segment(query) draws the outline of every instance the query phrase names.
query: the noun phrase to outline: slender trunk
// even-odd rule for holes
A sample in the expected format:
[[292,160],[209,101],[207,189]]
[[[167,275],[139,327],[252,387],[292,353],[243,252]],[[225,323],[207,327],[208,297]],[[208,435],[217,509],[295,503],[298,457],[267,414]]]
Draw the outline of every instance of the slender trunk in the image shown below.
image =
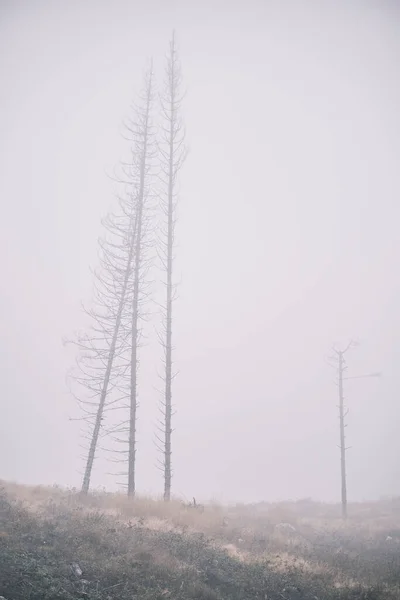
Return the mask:
[[341,463],[341,492],[342,514],[343,518],[347,519],[347,497],[346,474],[346,451],[345,440],[344,405],[343,382],[344,360],[342,351],[339,354],[339,407],[340,429],[340,441]]
[[172,414],[172,291],[173,241],[173,174],[174,152],[173,138],[174,126],[174,86],[171,84],[171,113],[170,136],[169,161],[168,202],[168,223],[167,256],[167,290],[166,323],[166,361],[165,384],[165,438],[164,461],[164,500],[169,501],[171,494],[171,438],[172,430],[171,426]]
[[136,221],[131,237],[130,249],[120,298],[111,345],[109,352],[105,374],[97,412],[87,460],[82,484],[81,493],[85,495],[89,492],[91,475],[98,441],[107,393],[114,358],[123,309],[127,290],[132,261],[135,242]]
[[134,279],[132,317],[132,330],[131,363],[130,400],[129,437],[129,445],[128,488],[128,496],[135,496],[135,469],[136,447],[136,424],[137,402],[137,356],[138,334],[138,311],[139,289],[140,266],[140,240],[142,225],[142,207],[138,209],[138,225],[136,251],[139,251],[135,256]]
[[148,135],[152,85],[152,72],[150,72],[147,91],[144,128],[143,133],[143,144],[140,168],[140,176],[137,203],[137,223],[133,279],[132,322],[131,338],[132,336],[131,357],[130,406],[129,431],[128,472],[128,496],[134,496],[136,487],[135,475],[136,457],[136,430],[137,408],[137,381],[138,359],[138,334],[139,306],[142,253],[142,246],[143,210],[145,190],[145,182],[148,153]]
[[173,259],[174,245],[176,178],[184,159],[184,134],[182,125],[179,118],[180,106],[179,88],[181,79],[179,63],[176,52],[174,33],[170,45],[170,52],[167,62],[167,75],[164,96],[162,100],[162,110],[165,121],[162,148],[161,152],[163,173],[165,177],[166,193],[163,203],[163,209],[166,215],[166,236],[164,248],[163,265],[166,272],[165,336],[163,344],[165,353],[165,392],[162,404],[163,422],[160,428],[160,434],[163,438],[157,436],[157,440],[160,444],[159,449],[163,457],[164,493],[164,500],[169,501],[171,497],[172,468],[171,463],[172,452],[171,448],[172,426],[172,381],[173,377],[172,368],[173,363],[172,332],[173,294],[174,289],[173,276]]

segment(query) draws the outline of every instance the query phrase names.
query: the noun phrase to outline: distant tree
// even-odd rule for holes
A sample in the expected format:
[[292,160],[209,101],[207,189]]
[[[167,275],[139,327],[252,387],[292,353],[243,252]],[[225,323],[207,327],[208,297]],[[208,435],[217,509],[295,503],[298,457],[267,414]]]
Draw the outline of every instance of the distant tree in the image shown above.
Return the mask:
[[161,341],[164,351],[165,370],[164,375],[165,389],[161,403],[161,409],[162,417],[159,423],[159,435],[157,435],[157,446],[162,456],[161,464],[164,476],[164,499],[169,502],[171,494],[172,467],[171,463],[172,409],[173,352],[172,337],[172,311],[176,288],[173,278],[174,246],[177,200],[177,191],[178,175],[185,157],[184,132],[180,114],[182,98],[181,91],[181,72],[176,47],[175,33],[173,33],[167,58],[164,87],[161,97],[161,117],[162,121],[159,148],[159,153],[161,165],[161,180],[162,184],[161,203],[164,221],[161,231],[160,259],[165,276],[166,295],[163,310],[164,327],[161,337]]
[[[78,385],[79,391],[76,396],[84,413],[83,420],[89,427],[88,435],[90,440],[82,486],[82,493],[88,494],[93,466],[101,432],[116,434],[129,429],[129,450],[120,450],[124,455],[128,455],[128,493],[133,496],[135,489],[135,472],[138,342],[139,335],[138,324],[143,289],[144,241],[148,227],[144,208],[149,191],[150,150],[153,73],[151,67],[145,78],[144,90],[135,109],[135,117],[124,125],[132,145],[130,162],[122,165],[123,176],[120,181],[124,186],[124,194],[118,197],[118,207],[115,213],[109,214],[102,222],[105,232],[99,241],[100,255],[100,266],[94,273],[94,297],[93,308],[85,311],[92,323],[88,331],[78,335],[74,342],[79,351],[76,368],[72,375],[72,381]],[[124,401],[129,398],[129,419],[114,428],[108,429],[102,426],[107,410],[124,408]],[[126,386],[127,376],[130,382]]]

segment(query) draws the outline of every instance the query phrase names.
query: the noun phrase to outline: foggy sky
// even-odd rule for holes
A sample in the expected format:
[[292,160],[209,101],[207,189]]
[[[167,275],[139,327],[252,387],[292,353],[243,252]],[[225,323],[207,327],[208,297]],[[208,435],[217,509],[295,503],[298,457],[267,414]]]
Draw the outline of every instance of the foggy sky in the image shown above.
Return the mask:
[[[78,414],[64,379],[73,358],[61,341],[86,324],[79,303],[90,302],[92,281],[89,268],[96,266],[100,218],[115,205],[115,186],[108,176],[127,150],[121,128],[148,58],[153,54],[159,83],[170,33],[176,27],[185,86],[184,116],[190,153],[181,176],[176,277],[181,281],[174,322],[175,363],[179,374],[174,383],[173,492],[205,500],[250,501],[306,497],[328,500],[340,498],[336,375],[324,360],[333,344],[357,338],[362,344],[348,354],[349,376],[382,370],[383,378],[347,381],[345,390],[350,411],[348,419],[348,487],[350,500],[374,499],[387,494],[400,494],[400,377],[399,192],[400,125],[399,106],[400,10],[394,1],[223,2],[53,1],[0,1],[0,176],[1,360],[0,479],[79,486],[81,470],[79,424],[68,419]],[[159,348],[150,323],[141,359],[137,459],[137,491],[159,493],[163,489],[154,446]],[[116,486],[111,467],[102,454],[95,464],[93,485]]]

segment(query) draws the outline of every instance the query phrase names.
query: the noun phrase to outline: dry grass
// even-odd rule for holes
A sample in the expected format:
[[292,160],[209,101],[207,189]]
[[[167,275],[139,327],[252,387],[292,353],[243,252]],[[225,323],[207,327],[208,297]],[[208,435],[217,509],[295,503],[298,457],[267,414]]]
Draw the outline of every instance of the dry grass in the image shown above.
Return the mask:
[[[0,481],[0,486],[5,489],[7,496],[17,501],[36,517],[46,519],[51,513],[55,519],[61,510],[73,515],[99,515],[112,520],[123,528],[141,528],[156,535],[203,536],[209,546],[223,552],[232,559],[243,565],[263,564],[268,566],[269,571],[281,575],[290,573],[306,580],[322,579],[334,590],[368,590],[379,586],[390,597],[400,597],[400,501],[394,500],[365,504],[354,504],[349,507],[349,519],[345,524],[341,518],[339,506],[308,501],[268,504],[223,506],[213,503],[204,506],[204,511],[186,505],[177,498],[166,504],[162,499],[137,497],[133,500],[121,493],[93,492],[84,498],[73,489],[63,489],[59,487],[27,486]],[[180,570],[180,561],[165,550],[152,551],[152,563],[167,565],[175,571]],[[10,534],[0,529],[0,541]],[[284,522],[294,527],[278,528]],[[381,595],[364,597],[385,598]]]
[[[134,523],[139,522],[153,529],[174,529],[201,532],[211,537],[236,538],[230,541],[245,541],[255,536],[265,534],[274,538],[278,545],[282,543],[287,544],[290,539],[292,546],[298,545],[299,536],[303,537],[303,545],[309,532],[342,533],[353,535],[366,540],[398,533],[400,538],[400,500],[396,499],[375,503],[353,504],[349,505],[349,518],[345,523],[340,516],[340,506],[314,502],[307,500],[297,502],[273,503],[263,503],[251,505],[222,506],[216,503],[211,503],[204,506],[204,511],[194,508],[176,497],[166,504],[161,498],[155,498],[136,496],[134,500],[121,493],[110,493],[103,491],[94,491],[84,498],[74,489],[68,489],[57,486],[30,486],[1,481],[0,485],[9,496],[23,503],[29,510],[39,512],[53,505],[63,505],[71,508],[79,506],[89,511],[95,510],[113,516],[122,521]],[[296,533],[278,531],[276,526],[282,523],[287,523],[295,527]]]

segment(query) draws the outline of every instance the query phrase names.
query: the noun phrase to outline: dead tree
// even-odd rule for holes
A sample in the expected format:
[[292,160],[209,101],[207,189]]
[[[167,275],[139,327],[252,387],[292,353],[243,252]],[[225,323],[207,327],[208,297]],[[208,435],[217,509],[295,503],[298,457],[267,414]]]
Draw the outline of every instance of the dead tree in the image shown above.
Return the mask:
[[177,201],[177,185],[179,172],[185,157],[184,132],[180,114],[182,98],[180,90],[181,86],[181,77],[180,66],[177,54],[175,34],[173,34],[167,58],[164,87],[161,97],[161,116],[162,120],[159,147],[159,154],[161,165],[161,205],[164,221],[161,228],[160,245],[160,260],[165,276],[166,295],[165,302],[162,308],[163,316],[163,331],[160,339],[164,352],[164,393],[160,406],[162,418],[159,422],[159,435],[156,435],[157,445],[162,457],[160,461],[164,476],[164,500],[169,502],[171,495],[172,468],[171,464],[172,408],[173,353],[172,336],[172,312],[176,289],[173,278],[174,247]]
[[148,249],[151,242],[149,235],[152,225],[151,207],[149,206],[152,184],[152,172],[154,165],[154,134],[152,122],[153,88],[153,71],[151,66],[145,77],[145,84],[138,101],[134,106],[134,116],[125,122],[125,137],[131,142],[131,161],[124,165],[124,179],[130,187],[130,195],[135,207],[135,235],[131,274],[128,285],[129,291],[129,348],[124,357],[125,371],[119,385],[119,391],[121,395],[119,408],[126,409],[129,415],[108,431],[113,442],[123,444],[127,449],[118,450],[114,449],[113,453],[117,455],[115,462],[128,462],[127,487],[128,496],[134,497],[136,489],[136,431],[138,400],[138,383],[139,349],[141,334],[140,322],[145,316],[143,306],[148,298],[147,273],[149,268]]
[[143,242],[146,230],[146,225],[143,208],[148,192],[150,117],[152,98],[152,68],[145,78],[145,88],[139,105],[135,107],[136,118],[124,124],[132,142],[130,162],[122,164],[122,176],[119,180],[124,186],[124,194],[118,197],[118,208],[115,214],[110,214],[103,221],[105,235],[99,240],[100,252],[100,268],[95,272],[94,307],[86,312],[92,323],[88,332],[78,335],[74,342],[79,350],[77,368],[70,379],[86,390],[86,394],[75,394],[84,412],[83,420],[89,425],[90,442],[81,492],[87,495],[101,430],[105,433],[115,433],[115,428],[108,429],[103,426],[106,411],[123,408],[127,393],[123,383],[130,372],[129,397],[130,401],[129,436],[129,449],[121,452],[128,455],[129,465],[128,490],[134,494],[135,442],[137,395],[136,373],[137,369],[138,321],[141,287]]
[[133,144],[132,153],[132,164],[127,173],[132,182],[135,201],[136,221],[135,247],[132,272],[132,302],[130,369],[129,418],[128,467],[128,496],[134,496],[136,485],[135,477],[136,457],[136,427],[138,400],[138,393],[137,378],[139,361],[138,352],[140,337],[139,321],[142,316],[141,309],[143,300],[147,298],[146,287],[146,273],[148,269],[148,264],[146,254],[149,230],[151,223],[148,212],[148,203],[151,192],[151,174],[153,166],[154,151],[152,142],[153,138],[153,132],[151,120],[151,113],[153,101],[153,73],[152,66],[147,74],[141,105],[137,107],[135,119],[126,124],[126,129]]
[[345,431],[346,425],[345,420],[349,410],[345,407],[345,403],[343,387],[344,374],[347,369],[345,358],[346,353],[354,346],[356,345],[352,340],[343,350],[339,350],[335,347],[333,347],[333,356],[329,357],[332,365],[332,361],[336,365],[337,371],[338,401],[339,399],[338,410],[339,408],[340,452],[341,478],[341,495],[342,515],[343,519],[347,518],[347,487],[346,464],[346,452],[348,448],[346,446]]
[[361,379],[382,376],[379,372],[364,374],[353,376],[344,376],[347,370],[347,366],[345,358],[346,352],[359,344],[355,341],[351,341],[342,351],[333,346],[333,356],[330,357],[330,363],[336,367],[338,377],[337,382],[338,388],[339,404],[340,442],[341,480],[341,495],[342,515],[343,519],[347,519],[347,486],[346,463],[346,453],[349,448],[346,445],[345,429],[347,426],[346,419],[349,409],[345,406],[344,387],[344,380]]

